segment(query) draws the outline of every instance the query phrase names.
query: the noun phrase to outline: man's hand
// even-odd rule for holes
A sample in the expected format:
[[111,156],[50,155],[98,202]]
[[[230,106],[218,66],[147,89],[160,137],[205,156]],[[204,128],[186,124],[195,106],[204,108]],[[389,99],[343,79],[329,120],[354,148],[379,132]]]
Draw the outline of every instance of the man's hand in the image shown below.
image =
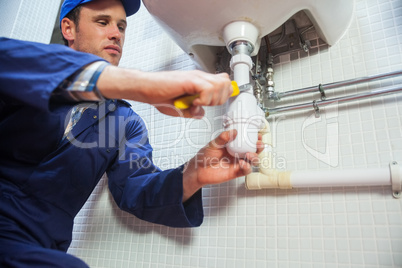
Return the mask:
[[252,165],[258,164],[258,155],[263,149],[264,144],[262,143],[260,135],[257,144],[257,153],[247,153],[245,159],[235,158],[228,153],[226,149],[226,144],[231,141],[234,140],[237,134],[236,130],[232,130],[223,132],[215,139],[210,142],[195,155],[187,164],[183,173],[183,187],[184,191],[183,198],[183,203],[202,187],[209,184],[218,184],[243,176],[248,175],[252,170]]
[[[118,99],[127,99],[152,104],[162,113],[173,116],[190,117],[201,117],[205,114],[202,106],[212,106],[224,104],[229,98],[233,91],[229,77],[227,73],[217,74],[211,74],[197,70],[191,71],[146,72],[135,70],[125,69],[112,66],[107,66],[98,79],[97,86],[102,95],[107,98]],[[180,97],[188,95],[198,95],[200,96],[193,101],[191,108],[183,110],[176,109],[173,104],[174,100]]]

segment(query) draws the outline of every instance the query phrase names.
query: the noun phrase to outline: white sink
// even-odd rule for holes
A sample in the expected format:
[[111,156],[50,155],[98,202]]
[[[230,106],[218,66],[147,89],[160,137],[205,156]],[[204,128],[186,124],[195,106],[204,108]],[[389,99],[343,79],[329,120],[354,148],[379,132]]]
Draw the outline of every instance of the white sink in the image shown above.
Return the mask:
[[[162,27],[185,52],[192,56],[196,64],[202,69],[213,72],[216,55],[217,47],[226,46],[223,36],[223,30],[227,24],[236,21],[246,21],[254,25],[258,30],[258,38],[260,39],[278,28],[292,16],[300,11],[304,11],[310,19],[320,37],[331,46],[340,39],[347,29],[351,21],[354,9],[354,0],[283,0],[279,1],[273,0],[159,0],[143,0],[144,4],[150,13]],[[259,42],[256,43],[253,55],[257,54],[259,47]]]

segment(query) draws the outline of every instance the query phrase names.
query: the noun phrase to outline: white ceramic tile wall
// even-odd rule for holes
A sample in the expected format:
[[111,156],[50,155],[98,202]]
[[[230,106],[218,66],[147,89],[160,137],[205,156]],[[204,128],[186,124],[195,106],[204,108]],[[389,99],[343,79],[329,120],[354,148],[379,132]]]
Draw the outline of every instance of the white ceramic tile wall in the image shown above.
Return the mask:
[[[75,238],[70,252],[82,257],[95,267],[353,267],[402,267],[402,213],[401,201],[392,198],[389,187],[315,188],[292,190],[246,191],[242,178],[222,185],[204,188],[205,222],[200,228],[183,230],[164,227],[146,223],[118,210],[110,199],[104,179],[77,219]],[[270,119],[275,143],[275,157],[277,167],[292,170],[302,170],[379,167],[386,166],[391,160],[402,161],[401,106],[402,97],[398,95],[354,104],[335,106],[337,117],[326,120],[324,113],[321,121],[307,127],[302,126],[312,115],[311,111],[294,114],[283,114]],[[347,33],[338,44],[326,51],[313,56],[292,62],[284,58],[276,68],[275,78],[277,90],[287,90],[402,69],[402,6],[400,1],[357,1],[356,17]],[[198,122],[164,117],[147,105],[135,103],[133,108],[144,117],[150,127],[151,140],[155,147],[155,160],[163,163],[165,168],[176,166],[192,156],[198,150],[194,144],[203,145],[211,138],[214,131],[221,128],[219,120],[214,119],[224,111],[221,107],[208,110],[207,117],[211,123],[211,132],[199,135],[185,135],[185,126],[207,128],[207,121]],[[131,28],[122,65],[149,71],[194,69],[192,63],[183,52],[177,48],[154,22],[145,9],[141,9],[140,13],[130,20]],[[335,151],[325,160],[327,138],[336,137]],[[386,82],[367,84],[368,89],[401,82],[400,78]],[[310,154],[308,150],[319,152],[318,159]],[[337,133],[326,133],[329,127],[337,129]]]
[[0,0],[0,36],[25,40],[47,43],[50,41],[52,31],[54,26],[61,0]]
[[[202,227],[191,229],[177,229],[146,223],[118,209],[108,193],[106,179],[104,177],[76,219],[72,245],[69,252],[82,258],[92,267],[259,267],[402,267],[402,201],[393,199],[389,187],[310,188],[305,189],[246,191],[243,178],[220,185],[204,188],[205,219]],[[402,162],[402,94],[334,107],[337,116],[330,118],[323,114],[322,120],[307,126],[312,115],[311,111],[280,115],[270,118],[273,133],[276,167],[291,170],[305,170],[384,167],[392,160]],[[402,69],[402,0],[357,0],[356,15],[348,31],[338,44],[313,56],[294,61],[284,58],[275,68],[276,89],[282,91],[357,77]],[[175,167],[189,158],[221,128],[218,118],[223,112],[223,107],[207,109],[206,120],[200,121],[169,118],[161,115],[148,105],[133,102],[133,108],[142,115],[150,129],[151,142],[155,148],[155,160],[163,168]],[[122,66],[150,71],[195,69],[192,62],[165,34],[142,7],[139,13],[129,19],[129,27]],[[34,3],[32,7],[50,1],[15,1],[15,6],[0,0],[0,13],[5,5],[14,12],[20,3]],[[20,25],[21,32],[12,36],[24,39],[34,38],[39,29],[24,31]],[[402,82],[400,78],[365,85],[369,89]],[[326,145],[330,137],[333,150],[325,159]],[[205,133],[198,131],[190,133],[188,129],[208,129]],[[20,19],[14,23],[18,25],[23,22],[23,10]],[[353,87],[344,91],[351,92],[357,89]],[[327,129],[338,130],[331,134]],[[316,152],[316,158],[310,152]]]

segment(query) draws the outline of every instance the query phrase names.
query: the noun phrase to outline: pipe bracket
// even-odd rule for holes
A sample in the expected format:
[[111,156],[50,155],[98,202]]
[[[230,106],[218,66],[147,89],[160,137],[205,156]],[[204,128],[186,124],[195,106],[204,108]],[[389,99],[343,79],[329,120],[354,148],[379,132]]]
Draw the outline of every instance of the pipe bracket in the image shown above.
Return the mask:
[[313,101],[313,106],[315,113],[315,117],[318,118],[320,117],[320,110],[316,100]]
[[323,87],[322,84],[319,84],[318,88],[321,95],[321,100],[326,100],[326,95]]
[[397,199],[401,198],[402,194],[402,177],[400,172],[400,168],[397,162],[396,161],[392,161],[389,166],[390,166],[391,179],[392,189],[392,193],[393,197]]

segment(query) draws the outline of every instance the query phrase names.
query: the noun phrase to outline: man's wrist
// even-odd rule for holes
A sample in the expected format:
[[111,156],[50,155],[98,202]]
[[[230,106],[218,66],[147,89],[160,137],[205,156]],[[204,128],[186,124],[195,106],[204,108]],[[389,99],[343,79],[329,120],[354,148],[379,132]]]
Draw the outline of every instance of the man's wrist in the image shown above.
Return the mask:
[[105,98],[100,92],[97,87],[97,82],[101,74],[108,65],[109,67],[109,63],[102,61],[98,61],[90,64],[86,66],[81,69],[74,75],[64,80],[52,94],[52,98],[58,100],[75,102],[86,101],[103,101]]
[[189,199],[204,186],[198,182],[197,171],[197,170],[194,165],[193,160],[195,159],[192,159],[184,165],[183,174],[183,202],[185,202]]

